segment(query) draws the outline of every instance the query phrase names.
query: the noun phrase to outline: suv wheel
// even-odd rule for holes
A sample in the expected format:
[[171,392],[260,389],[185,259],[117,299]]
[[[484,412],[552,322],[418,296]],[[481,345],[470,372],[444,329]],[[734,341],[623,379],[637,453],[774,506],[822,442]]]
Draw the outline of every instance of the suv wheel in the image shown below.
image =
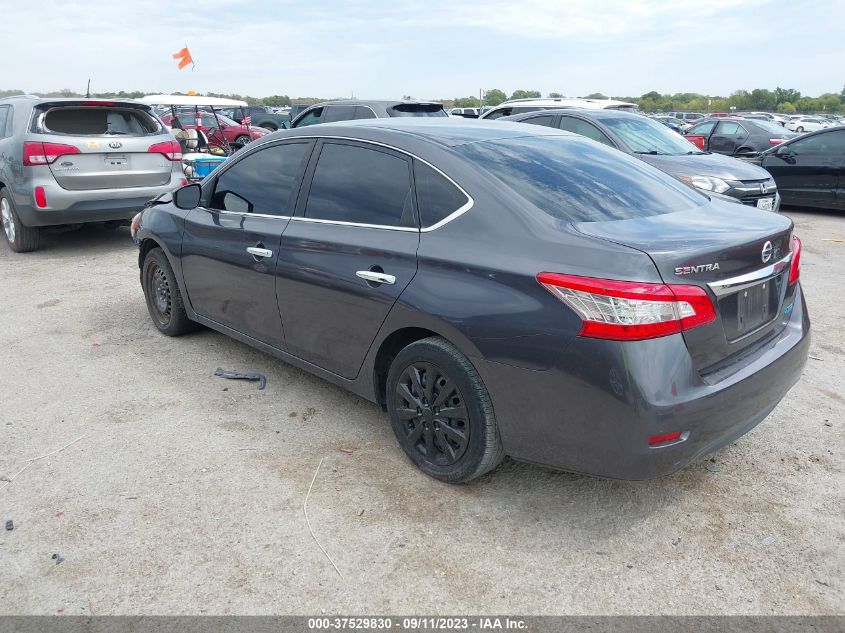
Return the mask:
[[497,467],[505,457],[489,394],[473,365],[453,344],[439,337],[431,337],[411,344],[402,350],[392,362],[386,384],[387,406],[394,431],[402,449],[421,470],[432,477],[450,483],[462,483],[478,477]]
[[6,189],[1,189],[0,194],[0,222],[2,222],[3,234],[11,249],[16,252],[28,252],[37,250],[40,244],[40,229],[28,227],[22,224],[15,210],[11,197]]

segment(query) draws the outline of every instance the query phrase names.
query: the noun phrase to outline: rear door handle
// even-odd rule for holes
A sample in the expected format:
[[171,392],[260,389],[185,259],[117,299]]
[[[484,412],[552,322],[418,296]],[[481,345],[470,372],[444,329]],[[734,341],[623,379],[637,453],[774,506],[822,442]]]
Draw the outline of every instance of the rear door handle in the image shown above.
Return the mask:
[[387,284],[391,285],[395,283],[396,279],[395,276],[368,270],[356,271],[357,277],[372,282],[382,284]]
[[263,258],[272,257],[274,251],[259,247],[247,247],[246,252],[256,257]]

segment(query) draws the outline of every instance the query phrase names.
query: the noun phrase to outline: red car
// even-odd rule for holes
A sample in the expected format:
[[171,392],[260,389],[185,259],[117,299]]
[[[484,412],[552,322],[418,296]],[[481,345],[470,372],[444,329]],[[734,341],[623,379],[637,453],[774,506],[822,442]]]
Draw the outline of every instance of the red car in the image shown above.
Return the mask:
[[[230,144],[245,145],[251,141],[258,139],[271,132],[262,128],[242,125],[229,118],[218,113],[215,120],[215,114],[201,111],[198,115],[202,118],[198,127],[196,113],[192,112],[178,113],[179,124],[185,129],[198,129],[206,134],[210,146],[224,146],[223,137]],[[172,127],[173,115],[168,113],[161,118],[167,126]],[[220,129],[217,128],[219,120]]]

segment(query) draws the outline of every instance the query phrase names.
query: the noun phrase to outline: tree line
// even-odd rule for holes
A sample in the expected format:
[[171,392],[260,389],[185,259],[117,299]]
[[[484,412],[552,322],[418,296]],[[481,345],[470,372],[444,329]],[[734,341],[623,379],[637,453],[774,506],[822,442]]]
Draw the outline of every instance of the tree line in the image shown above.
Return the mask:
[[[773,90],[768,89],[738,90],[727,96],[712,96],[695,93],[662,94],[654,90],[639,96],[617,96],[609,97],[601,93],[591,93],[582,98],[605,99],[609,98],[638,104],[642,111],[651,112],[686,111],[695,112],[728,112],[732,107],[737,111],[765,111],[787,113],[845,113],[845,86],[840,93],[825,93],[816,97],[803,96],[798,90],[778,87]],[[505,92],[499,89],[492,89],[485,92],[482,99],[474,96],[454,98],[451,102],[446,102],[449,107],[472,107],[495,106],[509,99],[534,98],[541,98],[541,91],[520,89],[515,91],[508,97]],[[550,92],[547,98],[562,98],[563,94],[556,92]]]
[[[614,96],[609,98],[635,103],[645,112],[685,111],[698,112],[728,112],[732,107],[737,111],[766,111],[786,113],[845,113],[845,86],[840,93],[825,93],[816,97],[803,96],[798,90],[778,87],[773,90],[766,89],[738,90],[726,97],[689,93],[662,94],[654,90],[639,96]],[[483,98],[472,96],[441,100],[446,108],[495,106],[509,99],[542,98],[541,91],[519,89],[512,92],[510,96],[500,89],[490,89],[483,93]],[[323,98],[311,97],[292,98],[287,95],[273,95],[264,97],[210,92],[205,96],[229,98],[243,100],[250,104],[277,107],[299,104],[309,104],[327,100]],[[93,92],[91,97],[104,98],[138,98],[148,94],[141,91]],[[80,97],[84,94],[63,88],[63,90],[35,94],[44,97]],[[0,90],[0,98],[25,93],[20,90]],[[601,93],[590,93],[583,98],[606,99],[610,97]],[[562,98],[564,94],[550,91],[547,98]]]

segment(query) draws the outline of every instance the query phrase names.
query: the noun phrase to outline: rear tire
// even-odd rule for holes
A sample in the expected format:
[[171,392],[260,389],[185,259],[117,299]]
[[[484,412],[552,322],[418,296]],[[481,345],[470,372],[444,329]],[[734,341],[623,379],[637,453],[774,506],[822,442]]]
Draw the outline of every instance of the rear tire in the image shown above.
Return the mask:
[[144,260],[141,276],[142,285],[149,313],[154,324],[160,332],[168,336],[178,336],[197,329],[197,324],[188,318],[175,275],[164,252],[161,248],[154,248],[148,252]]
[[504,458],[504,452],[490,397],[478,373],[468,358],[451,343],[440,337],[431,337],[413,343],[401,350],[391,364],[386,385],[386,402],[394,432],[401,447],[420,470],[432,477],[448,483],[463,483],[481,476],[497,467]]
[[39,248],[41,239],[41,231],[37,228],[28,227],[22,224],[14,208],[14,204],[8,191],[0,188],[0,220],[3,230],[3,235],[12,250],[19,253],[35,251]]
[[246,146],[247,144],[251,142],[251,138],[245,135],[240,135],[242,136],[238,136],[235,140],[234,143],[242,146]]

